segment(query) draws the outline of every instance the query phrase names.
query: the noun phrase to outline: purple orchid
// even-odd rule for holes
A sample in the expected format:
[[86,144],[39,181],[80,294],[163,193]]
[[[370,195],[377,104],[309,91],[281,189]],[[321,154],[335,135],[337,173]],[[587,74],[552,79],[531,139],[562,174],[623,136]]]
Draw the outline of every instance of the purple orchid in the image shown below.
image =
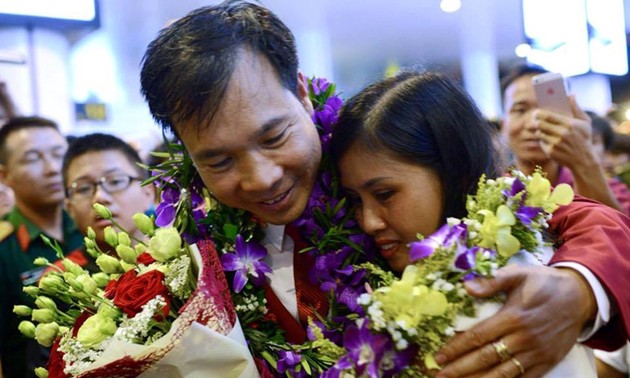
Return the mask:
[[265,274],[273,272],[269,266],[262,260],[267,254],[266,249],[261,245],[253,241],[245,242],[243,237],[239,234],[236,238],[235,245],[235,253],[226,253],[221,258],[222,265],[225,271],[234,271],[233,289],[238,294],[246,285],[250,277],[252,282],[255,286],[262,286],[265,282]]
[[357,374],[362,377],[366,372],[369,377],[375,378],[380,376],[380,368],[383,356],[389,349],[393,349],[393,343],[385,334],[372,334],[368,327],[368,322],[366,319],[360,327],[354,325],[347,328],[344,334],[344,346],[349,353],[338,361],[339,368],[347,368],[354,365]]
[[531,207],[522,205],[516,210],[515,215],[520,221],[523,225],[527,226],[531,225],[533,219],[539,215],[543,210],[542,208],[538,207]]
[[399,351],[392,347],[386,349],[382,357],[381,368],[383,372],[382,376],[388,377],[395,376],[410,365],[417,354],[418,350],[418,345],[411,345],[404,349]]
[[323,93],[327,90],[331,83],[329,82],[324,78],[314,78],[311,82],[314,95],[318,96]]
[[496,254],[494,250],[482,248],[477,246],[470,248],[463,246],[456,252],[455,264],[454,265],[456,269],[467,273],[462,278],[463,281],[470,280],[483,275],[478,272],[487,270],[487,266],[483,267],[485,262],[486,266],[490,258],[493,259]]
[[171,186],[167,186],[162,189],[161,195],[161,202],[158,206],[155,211],[157,217],[155,222],[158,227],[164,227],[170,225],[173,221],[175,217],[176,213],[176,206],[179,201],[180,193],[179,189]]
[[410,252],[409,256],[411,263],[427,257],[434,253],[435,249],[441,246],[449,246],[454,242],[461,242],[466,236],[467,229],[465,225],[461,224],[452,226],[445,224],[432,234],[420,241],[410,243]]
[[[529,207],[524,205],[526,195],[524,194],[520,201],[519,207],[515,213],[515,215],[520,221],[523,225],[528,226],[531,224],[532,220],[536,217],[541,213],[543,209],[538,207]],[[526,190],[525,184],[516,177],[509,191],[506,190],[502,193],[508,198],[513,197],[521,192]]]
[[[156,209],[156,225],[159,227],[164,227],[171,224],[175,218],[178,205],[182,196],[180,189],[172,186],[167,186],[162,190],[161,197],[162,201]],[[193,217],[196,223],[205,217],[205,202],[203,197],[195,191],[190,191],[190,198]]]
[[308,326],[306,331],[308,339],[311,341],[315,341],[317,337],[314,333],[312,327],[317,327],[322,333],[325,339],[329,340],[334,343],[338,345],[342,345],[343,339],[343,330],[345,330],[349,324],[354,323],[354,320],[350,320],[345,316],[338,316],[331,318],[332,322],[336,325],[334,328],[330,329],[324,325],[321,321],[317,320],[313,320],[312,323]]
[[304,376],[304,370],[296,371],[296,367],[300,366],[301,359],[302,359],[300,355],[292,351],[280,351],[278,354],[280,357],[277,362],[277,369],[278,373],[283,374],[286,372],[290,372],[292,377],[296,377],[295,378]]
[[317,256],[313,267],[308,274],[311,281],[320,285],[320,290],[327,292],[333,291],[337,302],[344,304],[352,311],[357,311],[362,309],[357,302],[358,296],[365,292],[363,281],[366,272],[362,269],[356,270],[350,265],[344,265],[346,259],[352,251],[349,247]]
[[509,192],[508,193],[504,193],[508,198],[513,197],[526,189],[524,183],[517,178],[515,178],[513,182]]
[[471,280],[478,276],[473,270],[475,268],[476,264],[477,255],[481,248],[477,246],[468,249],[464,249],[464,251],[458,254],[455,260],[455,268],[456,268],[462,271],[467,272],[462,278],[463,281]]

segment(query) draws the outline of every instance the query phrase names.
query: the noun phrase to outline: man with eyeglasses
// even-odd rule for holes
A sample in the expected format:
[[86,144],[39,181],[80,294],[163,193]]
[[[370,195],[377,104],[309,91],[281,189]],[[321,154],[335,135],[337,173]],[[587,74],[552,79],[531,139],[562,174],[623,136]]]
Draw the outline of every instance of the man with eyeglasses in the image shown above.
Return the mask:
[[80,137],[72,141],[64,158],[62,169],[67,198],[65,206],[81,232],[86,233],[88,227],[92,227],[96,234],[96,242],[102,250],[106,251],[111,249],[104,240],[103,232],[106,227],[112,225],[111,221],[100,218],[93,209],[92,205],[97,202],[107,207],[112,213],[114,221],[133,236],[141,238],[142,234],[136,228],[131,217],[136,213],[149,211],[153,206],[155,195],[153,186],[141,186],[140,182],[147,177],[147,171],[138,164],[142,162],[137,152],[129,144],[112,135],[96,133]]
[[34,341],[24,338],[17,329],[20,320],[12,311],[14,305],[21,304],[33,305],[32,299],[23,293],[22,287],[37,282],[45,268],[33,265],[34,258],[43,257],[54,263],[57,258],[54,250],[44,243],[40,236],[44,235],[57,241],[67,256],[78,254],[83,243],[82,236],[68,215],[63,211],[64,189],[61,173],[62,160],[67,148],[67,143],[54,121],[38,117],[15,117],[0,129],[0,181],[14,191],[15,206],[1,221],[2,229],[9,230],[0,236],[0,321],[0,350],[2,371],[0,377],[34,377],[33,369],[46,363],[48,353]]

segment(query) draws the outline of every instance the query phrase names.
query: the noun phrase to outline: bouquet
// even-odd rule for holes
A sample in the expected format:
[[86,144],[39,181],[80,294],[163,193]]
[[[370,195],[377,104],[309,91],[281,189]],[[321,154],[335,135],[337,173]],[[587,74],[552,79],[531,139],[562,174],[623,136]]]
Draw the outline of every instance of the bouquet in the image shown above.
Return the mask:
[[497,179],[480,179],[477,193],[467,199],[467,217],[460,219],[452,218],[434,233],[410,245],[410,259],[413,264],[407,266],[400,278],[371,263],[360,266],[368,270],[371,289],[358,299],[364,310],[346,329],[343,342],[344,354],[325,375],[329,377],[340,377],[345,375],[375,377],[396,375],[414,377],[427,377],[430,370],[440,368],[432,356],[457,331],[469,327],[471,323],[464,320],[479,316],[478,311],[487,301],[475,302],[463,287],[464,281],[477,277],[490,277],[499,268],[516,258],[527,261],[528,256],[542,264],[550,258],[542,253],[551,246],[543,237],[549,219],[557,208],[573,201],[573,191],[567,184],[561,184],[552,191],[549,181],[537,171],[530,177],[514,170],[511,177],[501,177]]
[[[63,269],[42,259],[35,263],[50,265],[49,272],[42,277],[37,286],[24,287],[25,291],[35,299],[35,310],[25,306],[15,306],[14,312],[32,319],[20,322],[19,329],[25,335],[36,339],[41,345],[52,348],[47,368],[36,368],[36,374],[40,377],[133,377],[143,374],[154,376],[182,376],[194,373],[200,376],[257,376],[256,370],[243,339],[217,254],[211,242],[202,242],[197,245],[190,245],[182,241],[179,231],[172,227],[155,228],[153,219],[143,214],[136,214],[133,219],[136,225],[147,237],[148,242],[134,240],[124,231],[116,232],[111,226],[104,230],[105,241],[116,251],[116,256],[103,253],[95,242],[95,233],[90,229],[85,239],[86,250],[95,260],[101,271],[91,274],[64,256],[56,245]],[[112,220],[109,210],[96,203],[95,210],[102,218]],[[209,352],[206,346],[212,343],[221,343],[223,353]],[[227,364],[234,369],[226,371],[223,367]]]

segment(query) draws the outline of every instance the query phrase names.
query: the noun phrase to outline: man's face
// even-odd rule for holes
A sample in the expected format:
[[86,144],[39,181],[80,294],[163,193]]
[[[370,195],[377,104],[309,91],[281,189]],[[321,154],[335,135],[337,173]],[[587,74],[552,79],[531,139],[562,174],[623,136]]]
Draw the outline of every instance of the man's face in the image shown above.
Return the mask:
[[270,63],[266,59],[242,50],[222,103],[209,124],[192,124],[193,120],[175,127],[192,158],[206,186],[219,201],[229,206],[247,210],[267,222],[274,224],[286,224],[298,218],[304,210],[313,187],[321,156],[321,147],[316,129],[310,117],[312,110],[305,83],[299,82],[299,98],[282,86]]
[[73,183],[78,183],[77,187],[85,187],[98,182],[103,178],[110,181],[112,186],[128,177],[139,178],[136,180],[132,180],[127,187],[115,192],[109,193],[101,185],[97,185],[94,194],[90,196],[83,196],[78,193],[71,195],[66,204],[68,211],[78,228],[85,234],[88,226],[92,227],[96,233],[98,241],[103,242],[103,228],[113,225],[110,221],[99,218],[92,207],[93,203],[99,203],[109,208],[113,215],[114,220],[127,231],[138,236],[136,228],[132,220],[133,214],[145,212],[151,207],[154,197],[154,188],[150,186],[142,187],[137,169],[122,152],[115,150],[106,150],[90,152],[79,156],[71,161],[67,168],[65,185],[69,188]]
[[7,140],[7,160],[1,171],[5,184],[13,189],[16,203],[31,207],[62,205],[64,197],[64,189],[61,171],[63,157],[67,148],[66,139],[55,129],[48,127],[33,127],[19,130],[9,134]]
[[539,139],[536,135],[536,129],[533,116],[533,112],[538,106],[533,85],[531,81],[532,75],[527,75],[519,78],[506,88],[504,95],[504,112],[505,116],[502,130],[506,138],[513,153],[517,163],[537,164],[541,165],[549,160],[541,148],[539,143]]

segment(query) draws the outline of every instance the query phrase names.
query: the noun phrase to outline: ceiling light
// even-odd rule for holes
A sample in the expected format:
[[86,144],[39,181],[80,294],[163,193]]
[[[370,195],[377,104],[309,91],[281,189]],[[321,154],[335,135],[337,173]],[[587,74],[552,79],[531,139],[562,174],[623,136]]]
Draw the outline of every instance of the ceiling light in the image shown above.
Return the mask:
[[461,6],[461,1],[459,0],[442,0],[440,4],[442,11],[449,13],[455,12],[459,10]]
[[529,44],[523,43],[524,44],[519,44],[515,49],[515,53],[518,57],[522,58],[526,58],[529,54],[530,53],[532,48]]

